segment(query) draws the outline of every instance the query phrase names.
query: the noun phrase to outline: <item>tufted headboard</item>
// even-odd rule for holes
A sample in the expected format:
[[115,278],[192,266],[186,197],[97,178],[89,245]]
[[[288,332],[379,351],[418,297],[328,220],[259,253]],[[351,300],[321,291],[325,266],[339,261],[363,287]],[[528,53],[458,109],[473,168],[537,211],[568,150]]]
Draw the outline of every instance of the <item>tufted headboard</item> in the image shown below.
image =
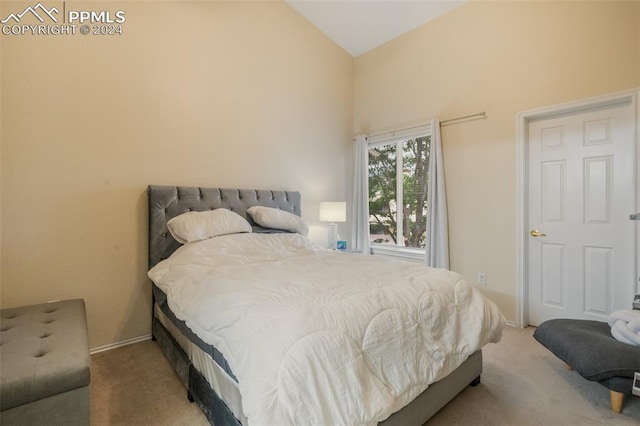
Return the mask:
[[211,188],[164,186],[150,185],[148,189],[149,211],[149,269],[172,254],[181,245],[169,233],[166,224],[172,218],[188,211],[202,211],[220,208],[227,208],[245,217],[258,233],[262,228],[256,225],[246,213],[247,208],[255,205],[277,208],[301,216],[301,196],[299,192],[289,191],[256,190],[238,189]]

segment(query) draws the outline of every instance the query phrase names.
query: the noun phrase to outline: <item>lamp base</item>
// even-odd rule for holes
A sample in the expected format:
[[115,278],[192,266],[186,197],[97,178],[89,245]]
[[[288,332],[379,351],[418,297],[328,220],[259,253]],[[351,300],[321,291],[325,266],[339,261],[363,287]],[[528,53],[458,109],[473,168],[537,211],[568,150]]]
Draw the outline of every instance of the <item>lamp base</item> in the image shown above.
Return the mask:
[[334,250],[338,249],[337,248],[337,243],[338,239],[337,224],[335,223],[329,223],[328,226],[328,248]]

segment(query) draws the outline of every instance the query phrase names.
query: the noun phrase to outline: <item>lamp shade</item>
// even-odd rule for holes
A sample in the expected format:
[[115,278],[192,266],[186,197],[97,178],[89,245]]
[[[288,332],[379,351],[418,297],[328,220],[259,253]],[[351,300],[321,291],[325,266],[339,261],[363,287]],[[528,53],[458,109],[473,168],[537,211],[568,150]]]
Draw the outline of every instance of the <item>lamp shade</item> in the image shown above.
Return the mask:
[[346,202],[320,202],[319,213],[319,220],[325,222],[346,222]]

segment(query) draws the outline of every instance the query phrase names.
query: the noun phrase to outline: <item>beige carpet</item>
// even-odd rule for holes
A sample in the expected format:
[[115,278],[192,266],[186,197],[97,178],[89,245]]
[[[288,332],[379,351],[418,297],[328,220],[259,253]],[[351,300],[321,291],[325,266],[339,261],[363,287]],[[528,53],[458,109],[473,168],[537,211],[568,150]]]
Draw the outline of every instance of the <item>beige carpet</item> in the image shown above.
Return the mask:
[[[625,402],[622,414],[616,415],[610,411],[608,390],[600,385],[583,379],[576,373],[565,369],[563,363],[552,355],[532,338],[533,329],[517,329],[507,326],[501,343],[488,345],[484,351],[484,371],[481,384],[474,388],[469,387],[431,419],[429,425],[640,425],[640,398],[629,396]],[[92,355],[91,388],[92,425],[204,425],[208,423],[196,405],[187,401],[186,392],[155,342],[148,341]]]

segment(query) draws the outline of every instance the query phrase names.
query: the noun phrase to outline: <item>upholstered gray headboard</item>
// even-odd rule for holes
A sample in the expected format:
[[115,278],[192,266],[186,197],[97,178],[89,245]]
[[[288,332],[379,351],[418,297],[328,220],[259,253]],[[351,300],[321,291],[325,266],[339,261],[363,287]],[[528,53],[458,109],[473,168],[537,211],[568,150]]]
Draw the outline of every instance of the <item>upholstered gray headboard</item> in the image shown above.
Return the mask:
[[282,191],[260,190],[212,188],[164,186],[150,185],[148,189],[149,203],[149,268],[171,255],[180,245],[169,233],[166,225],[167,221],[176,216],[189,211],[202,211],[220,208],[227,208],[246,218],[257,232],[261,230],[246,213],[247,208],[258,205],[276,208],[301,216],[301,196],[299,192],[291,191]]

